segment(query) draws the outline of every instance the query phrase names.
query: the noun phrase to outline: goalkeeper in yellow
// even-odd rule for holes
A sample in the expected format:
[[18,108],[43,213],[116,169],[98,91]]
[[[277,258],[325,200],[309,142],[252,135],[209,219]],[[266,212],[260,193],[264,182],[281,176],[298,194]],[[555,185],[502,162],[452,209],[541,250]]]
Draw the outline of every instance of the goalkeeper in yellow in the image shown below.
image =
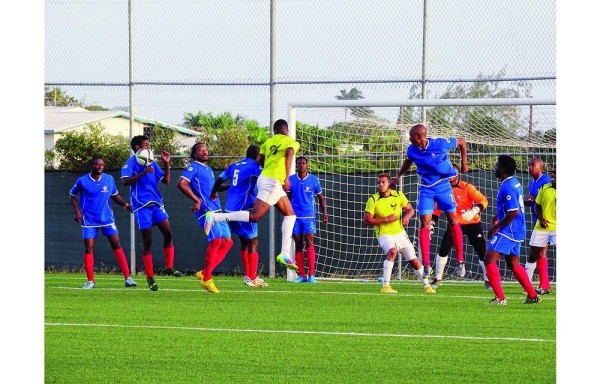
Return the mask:
[[275,122],[273,127],[274,135],[266,141],[260,148],[260,153],[257,161],[263,168],[257,180],[257,186],[258,192],[257,197],[251,210],[237,211],[225,213],[215,212],[207,212],[205,219],[204,229],[207,236],[215,222],[229,221],[244,222],[257,222],[268,211],[271,206],[275,206],[284,216],[281,229],[282,233],[281,250],[280,254],[276,257],[276,261],[287,268],[294,270],[299,269],[290,256],[292,241],[292,233],[296,216],[286,192],[290,190],[289,176],[292,172],[293,155],[298,152],[300,144],[288,135],[288,123],[281,119]]
[[[398,251],[411,264],[418,279],[422,282],[425,293],[436,293],[424,275],[424,268],[417,258],[413,247],[404,228],[415,213],[413,208],[404,194],[398,191],[390,189],[391,177],[386,173],[380,173],[378,177],[377,184],[378,192],[370,196],[366,204],[363,221],[367,225],[374,227],[376,237],[380,245],[387,255],[386,259],[383,263],[383,276],[381,293],[392,294],[398,293],[390,285],[392,271]],[[407,212],[402,216],[402,209]]]

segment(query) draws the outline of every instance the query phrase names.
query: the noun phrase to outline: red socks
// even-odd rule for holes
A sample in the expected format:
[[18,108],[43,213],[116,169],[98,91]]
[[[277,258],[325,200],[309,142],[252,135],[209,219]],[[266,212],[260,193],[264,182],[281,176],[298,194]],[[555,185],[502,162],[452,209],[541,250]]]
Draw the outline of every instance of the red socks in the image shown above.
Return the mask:
[[204,281],[208,281],[208,280],[212,279],[212,272],[216,266],[217,252],[222,242],[222,238],[218,238],[209,242],[208,246],[206,250],[205,259],[205,265],[203,273],[204,277]]
[[250,277],[250,268],[248,256],[248,251],[246,250],[241,250],[240,253],[240,257],[243,265],[244,271],[245,276]]
[[166,269],[173,268],[174,264],[174,246],[172,245],[168,247],[163,248],[165,263]]
[[248,257],[248,263],[249,273],[247,273],[247,275],[250,279],[255,280],[257,276],[258,270],[259,257],[257,252],[253,253],[249,253],[247,257]]
[[540,280],[540,288],[545,290],[549,290],[551,288],[549,279],[548,266],[548,259],[544,257],[537,259],[537,268]]
[[306,272],[304,266],[304,252],[302,251],[296,251],[295,254],[295,258],[296,264],[298,267],[298,275],[304,277],[306,277]]
[[463,246],[463,237],[461,228],[459,223],[454,224],[456,225],[449,225],[450,227],[453,240],[456,251],[457,263],[464,263]]
[[215,268],[222,262],[230,248],[231,248],[233,244],[233,240],[230,238],[221,238],[221,245],[217,251],[217,257],[216,262],[214,266]]
[[527,274],[526,270],[521,264],[517,264],[517,265],[512,271],[514,275],[520,284],[524,289],[526,291],[529,298],[536,298],[537,294]]
[[314,245],[312,245],[306,248],[308,262],[309,272],[309,276],[314,276],[315,272],[315,252]]
[[126,280],[129,276],[130,278],[130,273],[127,261],[124,252],[122,248],[120,248],[113,251],[116,260],[119,265],[122,272]]
[[420,228],[419,235],[419,242],[422,259],[423,264],[428,267],[432,266],[431,265],[430,260],[430,230],[427,228]]
[[142,258],[146,275],[147,278],[152,278],[154,277],[153,266],[152,253],[148,254],[142,255]]
[[500,300],[504,300],[505,298],[501,285],[500,281],[501,279],[498,265],[495,263],[490,263],[485,266],[489,282],[491,286],[496,297]]
[[85,268],[88,281],[94,281],[94,274],[93,270],[94,264],[94,260],[93,253],[88,253],[90,254],[84,254],[84,266]]

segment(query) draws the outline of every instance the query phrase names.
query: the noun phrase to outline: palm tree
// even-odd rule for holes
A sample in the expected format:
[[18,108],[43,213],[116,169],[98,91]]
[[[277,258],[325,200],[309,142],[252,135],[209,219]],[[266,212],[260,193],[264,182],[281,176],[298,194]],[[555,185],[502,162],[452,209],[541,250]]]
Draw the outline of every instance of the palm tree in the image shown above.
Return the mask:
[[[348,91],[347,93],[345,89],[340,90],[340,95],[334,96],[339,100],[353,100],[364,99],[364,96],[362,96],[362,92],[356,88],[355,87],[351,88],[349,92]],[[347,118],[347,108],[344,108],[345,117],[345,121]]]

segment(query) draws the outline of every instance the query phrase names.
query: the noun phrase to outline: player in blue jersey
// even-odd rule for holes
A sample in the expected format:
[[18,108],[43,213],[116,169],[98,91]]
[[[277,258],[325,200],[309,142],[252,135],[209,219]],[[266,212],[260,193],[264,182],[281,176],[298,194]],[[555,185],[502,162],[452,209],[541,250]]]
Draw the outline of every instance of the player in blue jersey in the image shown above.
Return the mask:
[[[225,181],[230,180],[227,190],[225,212],[246,211],[252,210],[256,197],[256,183],[262,169],[257,162],[260,151],[258,146],[251,145],[247,148],[246,158],[229,165],[217,178],[212,189],[210,197],[214,202],[218,197],[217,193]],[[269,285],[258,276],[259,257],[258,252],[258,224],[254,222],[241,222],[229,221],[230,230],[239,237],[241,245],[240,254],[245,273],[244,282],[246,286],[261,288]]]
[[[533,158],[529,164],[529,174],[532,178],[530,181],[528,188],[529,193],[525,199],[525,206],[530,206],[532,217],[532,229],[536,226],[537,216],[535,212],[535,200],[540,189],[546,184],[551,183],[551,179],[549,175],[544,172],[544,162],[539,158]],[[537,266],[537,262],[538,258],[530,254],[525,265],[529,279],[532,281],[534,272]],[[539,254],[539,257],[546,259],[547,246],[543,246]]]
[[[194,202],[192,209],[201,228],[204,228],[206,212],[221,212],[221,205],[219,199],[213,201],[210,197],[215,180],[213,169],[208,164],[209,152],[205,143],[197,143],[192,147],[190,156],[193,161],[189,164],[180,177],[178,188],[182,193]],[[203,288],[212,293],[218,293],[219,291],[214,283],[212,276],[213,271],[222,261],[233,244],[229,227],[226,222],[219,222],[214,225],[207,235],[208,241],[208,246],[205,253],[205,268],[195,274]]]
[[519,262],[520,248],[526,234],[523,189],[518,179],[514,176],[517,167],[514,159],[507,155],[500,155],[494,167],[494,173],[501,181],[497,196],[497,217],[488,231],[488,238],[487,249],[484,261],[489,282],[496,296],[488,303],[494,305],[506,305],[506,300],[502,289],[500,272],[497,264],[501,256],[505,254],[505,261],[507,266],[527,293],[527,297],[523,303],[528,304],[540,303],[541,299],[534,289],[525,269]]
[[[111,175],[103,173],[104,169],[104,159],[99,156],[94,156],[91,161],[91,172],[77,179],[70,191],[70,201],[74,214],[74,220],[80,223],[83,229],[83,240],[85,249],[84,258],[84,265],[88,280],[82,288],[90,289],[95,287],[95,283],[93,270],[94,262],[93,252],[96,238],[100,230],[107,238],[125,279],[125,287],[137,286],[136,282],[131,278],[128,264],[124,252],[121,247],[117,229],[115,224],[114,215],[111,205],[110,199],[131,213],[132,207],[118,193],[114,179]],[[81,209],[76,198],[79,193]]]
[[457,260],[464,260],[463,251],[462,231],[456,216],[456,205],[449,179],[458,175],[448,157],[448,152],[457,147],[461,150],[461,173],[468,172],[466,143],[464,138],[427,138],[427,128],[422,124],[416,124],[409,130],[410,144],[407,149],[406,157],[390,187],[395,188],[400,178],[415,163],[420,180],[418,203],[417,207],[420,217],[419,243],[423,264],[426,269],[425,276],[430,279],[432,272],[430,257],[430,236],[432,216],[435,202],[440,210],[446,213],[448,224],[456,250]]
[[[298,278],[293,282],[301,282],[316,283],[315,272],[315,251],[313,242],[316,231],[316,219],[317,213],[314,201],[314,196],[316,195],[320,205],[323,221],[327,225],[328,219],[326,202],[322,192],[320,183],[316,176],[308,173],[307,161],[306,157],[301,156],[296,159],[297,174],[290,176],[290,191],[287,193],[290,198],[292,206],[297,217],[294,226],[292,234],[295,242],[295,260],[298,267]],[[306,252],[309,272],[307,276],[304,266],[304,252]]]
[[[168,185],[170,181],[170,154],[163,150],[161,153],[161,157],[165,164],[164,172],[157,163],[153,162],[147,166],[142,166],[137,163],[135,155],[130,157],[121,169],[121,179],[124,185],[130,187],[133,212],[141,232],[143,244],[142,253],[142,258],[149,288],[153,291],[158,291],[158,286],[155,281],[152,254],[152,228],[155,224],[163,235],[163,250],[166,268],[165,273],[180,278],[183,274],[173,268],[174,260],[174,248],[172,238],[172,232],[170,227],[169,218],[164,206],[163,199],[158,187],[159,182]],[[150,149],[150,140],[145,136],[140,135],[132,138],[131,147],[135,153],[140,149]]]

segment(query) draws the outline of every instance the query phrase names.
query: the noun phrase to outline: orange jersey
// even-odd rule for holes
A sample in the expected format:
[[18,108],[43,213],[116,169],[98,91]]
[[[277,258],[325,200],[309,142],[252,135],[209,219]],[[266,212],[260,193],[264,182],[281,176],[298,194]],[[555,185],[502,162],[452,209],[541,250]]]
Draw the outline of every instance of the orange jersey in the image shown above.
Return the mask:
[[[477,204],[481,204],[484,210],[488,205],[487,198],[480,192],[473,185],[463,181],[459,181],[458,185],[453,187],[453,193],[456,203],[457,220],[459,224],[472,224],[480,222],[480,215],[476,215],[471,221],[465,221],[461,216],[462,211],[469,210],[473,208]],[[436,209],[433,214],[439,217],[441,213],[441,210]]]

